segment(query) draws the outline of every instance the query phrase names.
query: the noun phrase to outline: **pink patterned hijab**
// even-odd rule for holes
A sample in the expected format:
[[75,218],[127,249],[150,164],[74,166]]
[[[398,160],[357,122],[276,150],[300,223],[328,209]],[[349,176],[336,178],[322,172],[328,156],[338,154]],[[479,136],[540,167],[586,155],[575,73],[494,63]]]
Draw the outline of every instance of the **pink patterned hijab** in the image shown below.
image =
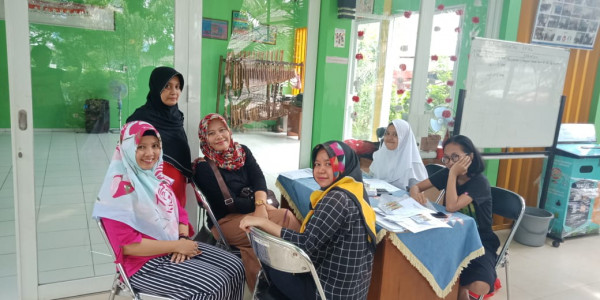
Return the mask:
[[207,160],[208,159],[214,161],[219,168],[230,170],[237,170],[244,166],[246,156],[245,152],[240,144],[236,142],[234,142],[232,136],[230,139],[230,143],[228,149],[224,151],[217,151],[210,147],[208,140],[208,126],[211,121],[218,120],[222,122],[229,131],[230,135],[233,134],[226,121],[221,115],[215,113],[211,113],[206,116],[200,121],[198,134],[200,141],[201,150]]
[[160,134],[151,124],[141,121],[133,121],[124,125],[121,131],[120,141],[113,156],[96,201],[92,216],[96,218],[107,218],[124,223],[138,231],[159,240],[176,240],[178,236],[178,208],[175,196],[171,187],[173,180],[163,174],[163,166],[162,151],[159,159],[152,169],[144,170],[139,167],[135,158],[137,147],[143,135],[149,131],[160,140]]

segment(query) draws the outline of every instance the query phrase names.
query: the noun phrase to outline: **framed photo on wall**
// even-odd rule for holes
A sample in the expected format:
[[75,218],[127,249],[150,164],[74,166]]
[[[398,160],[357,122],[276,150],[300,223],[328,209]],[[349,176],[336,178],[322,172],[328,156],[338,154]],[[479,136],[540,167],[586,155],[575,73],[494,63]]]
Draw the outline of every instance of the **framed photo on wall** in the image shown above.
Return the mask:
[[253,40],[254,42],[258,42],[266,44],[274,45],[276,44],[277,28],[278,27],[267,25],[261,25],[259,26],[254,28],[252,34],[253,32]]
[[600,22],[600,1],[596,0],[540,0],[534,25],[532,36],[532,43],[573,48],[589,49],[593,49]]
[[247,12],[243,11],[234,11],[236,10],[232,11],[232,36],[237,35],[235,36],[240,35],[245,36],[249,35],[251,31],[250,28],[250,20],[249,22],[250,17]]
[[207,18],[203,18],[202,25],[202,38],[209,38],[214,39],[227,40],[228,38],[228,21],[224,20],[220,20]]

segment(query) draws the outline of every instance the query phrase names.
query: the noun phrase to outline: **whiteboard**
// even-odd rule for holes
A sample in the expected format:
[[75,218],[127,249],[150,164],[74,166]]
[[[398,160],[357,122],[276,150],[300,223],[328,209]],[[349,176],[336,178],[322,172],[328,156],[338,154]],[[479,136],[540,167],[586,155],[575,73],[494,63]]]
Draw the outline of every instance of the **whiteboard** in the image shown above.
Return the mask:
[[570,52],[568,49],[480,38],[475,38],[472,43],[467,76],[466,93],[460,127],[460,133],[472,139],[477,148],[527,147],[552,147],[554,137]]

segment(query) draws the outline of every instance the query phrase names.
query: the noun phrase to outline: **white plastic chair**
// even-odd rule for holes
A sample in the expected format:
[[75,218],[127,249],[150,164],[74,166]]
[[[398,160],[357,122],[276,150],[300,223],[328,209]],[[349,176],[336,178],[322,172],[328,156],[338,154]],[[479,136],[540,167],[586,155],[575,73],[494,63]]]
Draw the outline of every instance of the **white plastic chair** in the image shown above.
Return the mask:
[[172,298],[168,298],[144,293],[139,293],[134,290],[130,283],[127,275],[122,265],[116,262],[116,256],[105,232],[104,227],[101,220],[96,220],[101,234],[108,248],[108,250],[117,268],[116,273],[114,277],[113,282],[109,296],[109,300],[113,300],[116,295],[125,296],[129,296],[136,300],[150,299],[163,300],[168,300]]
[[[321,299],[326,299],[323,289],[313,264],[308,255],[300,248],[289,242],[277,237],[271,235],[255,227],[251,227],[248,237],[251,242],[254,251],[261,265],[266,265],[272,268],[283,272],[292,273],[311,273],[314,282]],[[268,278],[262,269],[257,276],[253,299],[261,299],[266,296],[270,298],[268,289],[263,289],[264,286],[268,287]],[[267,280],[267,285],[261,284],[263,280]]]
[[[509,261],[508,250],[517,229],[523,217],[525,209],[525,201],[521,196],[509,190],[497,187],[491,187],[492,201],[492,213],[514,221],[508,237],[502,246],[497,258],[495,267],[505,267],[506,283],[505,281],[507,298],[510,299],[509,282],[509,274],[508,269]],[[479,300],[483,299],[485,295],[480,295]]]

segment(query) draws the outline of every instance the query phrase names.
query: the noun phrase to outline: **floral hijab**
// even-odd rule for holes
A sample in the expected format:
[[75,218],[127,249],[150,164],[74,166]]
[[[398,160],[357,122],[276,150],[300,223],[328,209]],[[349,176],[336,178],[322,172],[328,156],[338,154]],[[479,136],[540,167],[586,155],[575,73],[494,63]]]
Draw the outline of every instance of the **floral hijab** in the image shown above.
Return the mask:
[[139,167],[135,158],[137,147],[145,133],[150,131],[160,140],[160,135],[156,129],[147,122],[135,121],[124,125],[121,131],[120,140],[113,156],[95,204],[92,216],[96,218],[106,218],[118,221],[126,224],[138,231],[159,240],[176,240],[178,236],[178,210],[176,198],[171,188],[172,179],[163,174],[163,167],[162,150],[158,161],[151,170],[144,170]]
[[242,147],[239,143],[233,141],[232,136],[230,139],[230,143],[228,149],[224,151],[217,151],[211,148],[208,142],[208,127],[210,122],[214,120],[220,120],[229,131],[230,135],[233,134],[226,121],[220,114],[213,113],[206,116],[200,121],[198,134],[200,141],[200,148],[206,159],[214,161],[219,168],[229,170],[237,170],[244,166],[246,157],[246,154]]

